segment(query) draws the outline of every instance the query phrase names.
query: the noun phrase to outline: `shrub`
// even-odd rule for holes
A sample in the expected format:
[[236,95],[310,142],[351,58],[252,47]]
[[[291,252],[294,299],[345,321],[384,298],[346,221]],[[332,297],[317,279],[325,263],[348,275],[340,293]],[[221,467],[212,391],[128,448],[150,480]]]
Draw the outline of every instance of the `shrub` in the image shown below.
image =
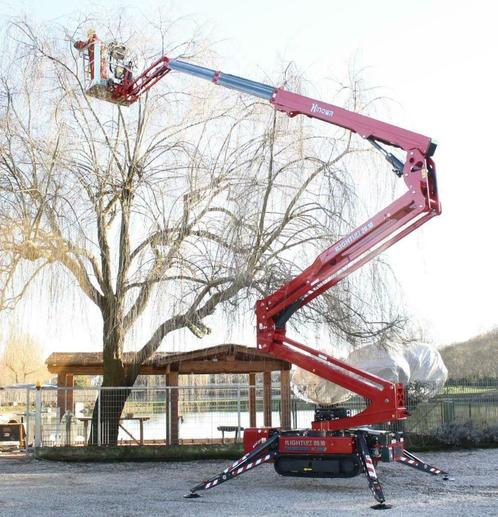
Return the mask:
[[444,424],[437,429],[434,434],[434,438],[443,444],[460,447],[476,447],[483,444],[490,444],[494,443],[498,444],[498,426],[485,424],[481,427],[477,427],[473,421],[468,421],[463,423],[453,422]]

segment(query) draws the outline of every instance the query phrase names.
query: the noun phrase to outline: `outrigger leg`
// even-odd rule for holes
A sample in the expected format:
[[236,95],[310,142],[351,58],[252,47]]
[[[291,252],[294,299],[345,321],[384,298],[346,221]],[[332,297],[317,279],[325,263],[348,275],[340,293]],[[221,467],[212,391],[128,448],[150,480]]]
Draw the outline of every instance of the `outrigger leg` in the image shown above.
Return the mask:
[[218,475],[206,480],[192,488],[188,494],[184,495],[185,498],[197,498],[201,496],[195,492],[213,488],[218,485],[267,462],[272,460],[278,452],[278,443],[279,433],[275,433],[260,445],[228,467]]
[[369,487],[378,503],[370,508],[378,510],[390,509],[392,506],[385,503],[385,499],[382,487],[378,479],[375,467],[371,458],[369,448],[367,444],[364,432],[358,432],[357,439],[358,453],[363,465],[364,472],[369,484]]
[[403,449],[403,455],[399,458],[398,462],[406,465],[421,471],[434,475],[443,475],[444,480],[449,480],[449,473],[438,468],[430,465],[426,463],[411,453]]

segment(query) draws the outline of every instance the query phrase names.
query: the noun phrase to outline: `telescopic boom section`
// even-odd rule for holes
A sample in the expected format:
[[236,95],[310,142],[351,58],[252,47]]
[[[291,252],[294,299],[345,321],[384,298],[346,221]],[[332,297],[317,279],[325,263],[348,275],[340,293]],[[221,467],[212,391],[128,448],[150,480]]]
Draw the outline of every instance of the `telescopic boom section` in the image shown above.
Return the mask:
[[[184,73],[208,80],[218,85],[267,100],[278,110],[292,117],[301,114],[347,129],[368,140],[391,164],[395,173],[405,181],[406,193],[327,249],[302,273],[269,296],[256,303],[258,349],[283,359],[368,399],[370,405],[362,412],[354,416],[327,421],[313,422],[313,429],[330,431],[406,418],[407,412],[404,406],[404,391],[402,385],[393,383],[352,367],[286,336],[286,323],[294,313],[392,245],[441,212],[437,190],[435,165],[432,159],[436,146],[430,138],[327,103],[271,86],[174,59],[163,57],[128,84],[124,83],[115,88],[113,95],[118,96],[129,105],[171,70]],[[404,153],[404,161],[384,149],[384,144],[399,149]]]
[[301,114],[339,126],[359,134],[362,138],[371,139],[409,151],[413,149],[419,149],[422,154],[430,156],[434,153],[435,146],[428,137],[415,133],[327,103],[291,92],[269,85],[182,61],[163,56],[154,63],[131,82],[126,82],[116,87],[114,95],[130,103],[135,101],[154,84],[172,70],[210,81],[218,85],[267,100],[279,111],[285,112],[291,117]]

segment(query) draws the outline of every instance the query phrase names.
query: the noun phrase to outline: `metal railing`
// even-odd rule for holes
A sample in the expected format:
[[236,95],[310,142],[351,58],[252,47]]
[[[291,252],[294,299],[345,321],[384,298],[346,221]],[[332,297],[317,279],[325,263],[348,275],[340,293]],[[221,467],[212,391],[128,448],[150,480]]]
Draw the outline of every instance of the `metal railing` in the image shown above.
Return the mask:
[[[250,426],[249,390],[254,390],[256,426],[264,426],[264,386],[232,385],[201,385],[200,386],[111,388],[16,388],[0,389],[0,422],[15,420],[23,424],[26,436],[24,448],[27,452],[38,447],[128,445],[211,443],[241,439],[241,434],[234,431]],[[472,422],[476,426],[498,425],[498,381],[491,380],[485,383],[448,384],[441,393],[427,401],[421,401],[419,392],[408,389],[407,405],[412,416],[401,425],[405,432],[427,434],[434,432],[444,424]],[[307,428],[313,419],[314,405],[292,397],[291,404],[291,422],[293,428]],[[271,424],[279,427],[281,418],[279,387],[272,387]],[[342,405],[357,413],[365,407],[365,401],[356,396]]]

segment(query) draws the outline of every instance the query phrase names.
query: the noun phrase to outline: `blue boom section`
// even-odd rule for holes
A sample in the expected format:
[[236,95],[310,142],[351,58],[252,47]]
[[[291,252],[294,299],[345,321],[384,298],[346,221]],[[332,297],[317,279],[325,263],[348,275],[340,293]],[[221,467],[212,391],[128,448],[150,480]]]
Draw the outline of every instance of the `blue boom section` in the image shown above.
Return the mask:
[[175,70],[207,80],[224,87],[255,96],[267,100],[271,99],[276,89],[275,87],[236,76],[215,71],[215,70],[173,59],[168,62],[168,69]]

